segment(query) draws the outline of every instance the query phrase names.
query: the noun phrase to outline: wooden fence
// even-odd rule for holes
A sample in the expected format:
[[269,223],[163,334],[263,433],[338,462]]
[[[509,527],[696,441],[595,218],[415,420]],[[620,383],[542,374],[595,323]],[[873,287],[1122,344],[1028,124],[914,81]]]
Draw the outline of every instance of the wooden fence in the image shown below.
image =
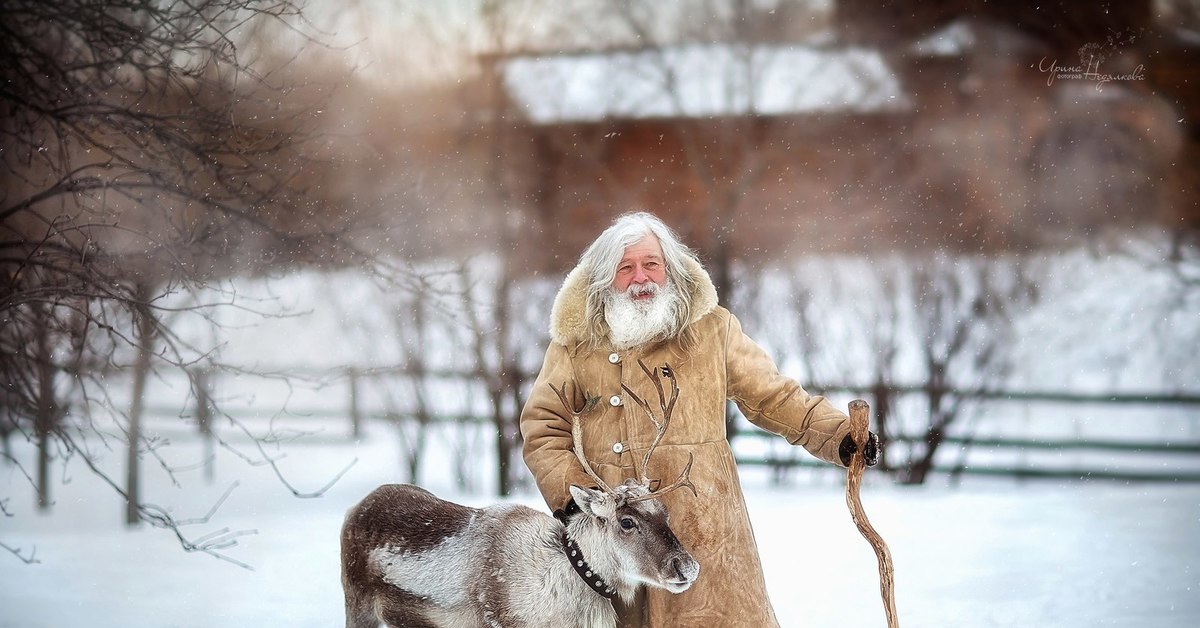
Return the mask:
[[[964,425],[952,424],[941,440],[942,455],[936,457],[931,471],[952,476],[973,475],[1021,478],[1094,479],[1167,482],[1200,482],[1200,395],[1150,393],[1099,395],[1021,391],[971,391],[945,390],[938,393],[971,399],[982,409],[1003,404],[1011,412],[1034,406],[1042,408],[1041,426],[1057,420],[1059,413],[1045,410],[1050,407],[1085,408],[1099,415],[1119,410],[1169,410],[1178,426],[1167,433],[1131,438],[1127,434],[1111,437],[981,434]],[[367,424],[410,420],[411,416],[391,410],[386,411],[364,400],[364,383],[375,380],[377,385],[400,387],[414,373],[404,368],[368,369],[349,368],[319,373],[328,389],[340,388],[341,402],[320,408],[290,406],[288,416],[293,420],[341,423],[347,427],[340,437],[350,440],[364,437]],[[738,464],[767,467],[779,475],[803,467],[829,467],[740,419],[733,441]],[[211,437],[219,422],[212,419],[210,405],[223,375],[198,373],[193,378],[195,408],[190,412],[164,406],[148,406],[148,414],[195,420],[195,434]],[[465,389],[478,385],[476,373],[426,370],[421,376],[459,382]],[[436,423],[485,423],[489,419],[481,412],[434,413]],[[903,431],[889,434],[888,453],[921,444],[922,436]],[[822,390],[831,396],[862,397],[877,408],[872,390],[843,386]],[[927,395],[931,392],[923,387],[892,386],[882,391],[894,400]],[[263,415],[253,408],[224,405],[220,411],[252,422]],[[1076,419],[1075,423],[1099,423],[1116,420],[1110,417]],[[1005,424],[992,409],[991,425]],[[891,468],[883,471],[897,471],[900,467],[893,456]],[[1064,456],[1078,459],[1062,464]]]
[[[1011,412],[1018,406],[1042,406],[1042,421],[1065,421],[1061,413],[1047,410],[1057,407],[1083,406],[1092,409],[1122,410],[1172,409],[1179,418],[1173,421],[1179,433],[1167,435],[1090,437],[1085,436],[1005,435],[978,435],[960,423],[950,425],[941,439],[942,456],[935,458],[931,471],[953,477],[962,475],[1003,476],[1013,478],[1088,479],[1165,482],[1200,482],[1200,395],[1147,393],[1097,394],[1021,391],[965,391],[948,389],[935,392],[941,395],[959,396],[977,402],[981,408],[1002,404]],[[826,466],[810,456],[797,456],[776,447],[737,457],[739,464],[770,467],[780,474],[791,468]],[[928,396],[932,391],[916,386],[890,386],[882,392],[893,399],[909,396]],[[880,406],[872,399],[880,392],[842,386],[826,392],[866,399],[874,407]],[[892,448],[916,444],[924,441],[918,434],[891,434],[887,447]],[[744,426],[737,431],[736,439],[761,440],[775,438],[762,430]],[[1073,454],[1083,462],[1073,464],[1051,464],[1063,454]],[[992,460],[974,461],[971,453],[987,452]],[[1110,416],[1082,420],[1099,423],[1121,419]],[[990,424],[1002,424],[1004,420],[992,416]],[[897,472],[899,465],[892,465],[884,472]]]

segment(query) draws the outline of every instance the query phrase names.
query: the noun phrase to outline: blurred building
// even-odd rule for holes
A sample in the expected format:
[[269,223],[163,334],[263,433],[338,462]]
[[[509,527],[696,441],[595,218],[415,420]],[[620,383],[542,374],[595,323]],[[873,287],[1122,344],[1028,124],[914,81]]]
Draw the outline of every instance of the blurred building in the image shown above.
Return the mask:
[[926,2],[835,2],[831,29],[793,36],[784,29],[738,41],[683,42],[656,47],[516,53],[486,59],[493,90],[503,98],[494,104],[512,196],[547,234],[543,265],[564,268],[614,214],[639,207],[658,212],[721,268],[731,259],[898,247],[950,246],[970,250],[1007,249],[1152,222],[1187,231],[1200,230],[1195,167],[1198,151],[1200,34],[1156,21],[1149,2],[1119,3],[1062,2],[1044,9],[1031,3]]

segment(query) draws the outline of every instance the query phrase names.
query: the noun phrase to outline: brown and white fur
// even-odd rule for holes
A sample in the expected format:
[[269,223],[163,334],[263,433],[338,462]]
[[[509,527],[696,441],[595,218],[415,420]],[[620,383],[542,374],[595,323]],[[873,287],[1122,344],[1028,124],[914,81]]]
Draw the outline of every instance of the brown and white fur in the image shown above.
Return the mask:
[[627,497],[643,497],[649,492],[632,481],[611,491],[570,487],[579,511],[571,515],[566,526],[551,516],[520,505],[497,505],[478,509],[447,502],[418,487],[409,485],[383,485],[348,512],[342,531],[342,575],[348,628],[377,628],[381,622],[395,628],[583,628],[616,626],[616,617],[611,603],[591,588],[573,568],[563,547],[563,532],[576,543],[593,571],[625,601],[631,600],[639,584],[654,586],[676,593],[687,590],[699,575],[699,566],[670,529],[666,510],[656,498],[628,501]]

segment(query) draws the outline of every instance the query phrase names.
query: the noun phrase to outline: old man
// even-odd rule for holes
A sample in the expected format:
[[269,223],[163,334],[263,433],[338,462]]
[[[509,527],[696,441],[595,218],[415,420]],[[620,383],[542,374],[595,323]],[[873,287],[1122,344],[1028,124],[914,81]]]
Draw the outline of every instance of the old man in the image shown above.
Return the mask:
[[[690,476],[697,492],[675,491],[663,497],[680,540],[702,566],[699,579],[688,591],[677,595],[658,590],[642,591],[632,606],[616,603],[622,627],[761,627],[778,625],[768,598],[755,541],[725,428],[726,401],[733,400],[752,423],[780,436],[828,463],[845,466],[854,450],[847,417],[820,396],[811,396],[796,382],[780,374],[769,356],[743,332],[737,318],[718,304],[715,288],[695,254],[659,219],[645,212],[621,216],[585,250],[577,267],[566,277],[551,310],[551,344],[520,420],[525,460],[550,508],[561,512],[573,506],[568,487],[595,485],[572,453],[570,417],[551,386],[565,383],[576,407],[597,396],[602,401],[584,417],[583,450],[595,472],[611,486],[638,475],[638,467],[656,432],[645,412],[623,394],[622,384],[654,405],[659,393],[638,365],[671,365],[681,390],[671,425],[654,455],[647,476],[669,480],[677,477],[692,455],[694,461]],[[878,459],[878,441],[872,434],[864,453],[871,465]]]

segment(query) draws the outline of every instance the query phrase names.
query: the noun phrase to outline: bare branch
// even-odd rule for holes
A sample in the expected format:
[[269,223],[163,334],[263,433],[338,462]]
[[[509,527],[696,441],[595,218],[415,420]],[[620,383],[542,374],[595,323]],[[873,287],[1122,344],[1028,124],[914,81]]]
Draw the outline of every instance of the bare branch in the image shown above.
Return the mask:
[[22,548],[15,548],[3,542],[0,542],[0,548],[10,553],[26,564],[37,564],[42,562],[36,558],[36,547],[32,548],[26,557]]

